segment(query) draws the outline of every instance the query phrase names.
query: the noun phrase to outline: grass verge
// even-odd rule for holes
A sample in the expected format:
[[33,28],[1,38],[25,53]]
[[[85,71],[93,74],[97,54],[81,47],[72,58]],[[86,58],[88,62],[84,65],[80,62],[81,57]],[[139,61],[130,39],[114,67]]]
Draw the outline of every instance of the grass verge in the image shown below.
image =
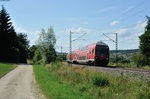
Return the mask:
[[49,72],[48,71],[47,69],[42,66],[38,65],[34,65],[34,69],[35,77],[39,85],[43,92],[48,98],[55,99],[92,99],[92,97],[87,96],[80,93],[80,91],[79,91],[76,89],[75,89],[72,87],[66,84],[65,84],[54,75]]
[[0,78],[6,74],[13,69],[17,67],[17,66],[12,64],[0,63]]

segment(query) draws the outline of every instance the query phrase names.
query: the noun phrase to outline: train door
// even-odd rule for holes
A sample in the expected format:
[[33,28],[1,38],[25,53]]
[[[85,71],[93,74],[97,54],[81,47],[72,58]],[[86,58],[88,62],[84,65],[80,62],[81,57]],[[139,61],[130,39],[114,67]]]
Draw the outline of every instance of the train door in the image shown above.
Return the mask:
[[90,52],[89,57],[90,60],[91,58],[91,50],[88,52]]
[[88,59],[88,55],[89,53],[87,51],[87,61]]
[[91,58],[94,59],[94,49],[91,49]]

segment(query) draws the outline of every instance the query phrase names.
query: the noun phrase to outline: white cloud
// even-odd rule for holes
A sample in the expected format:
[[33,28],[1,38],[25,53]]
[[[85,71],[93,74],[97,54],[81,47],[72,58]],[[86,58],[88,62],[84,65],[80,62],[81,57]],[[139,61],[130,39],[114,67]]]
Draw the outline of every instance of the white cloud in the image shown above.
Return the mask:
[[29,32],[29,33],[33,35],[38,35],[42,32],[39,30],[35,30],[37,31]]
[[139,38],[138,38],[143,32],[144,34],[144,29],[146,25],[146,22],[137,21],[135,26],[127,28],[123,28],[119,29],[116,31],[118,34],[119,45],[120,49],[129,49],[138,48],[139,44]]
[[116,31],[116,33],[118,33],[120,35],[124,35],[127,31],[129,29],[125,28],[123,28]]
[[93,32],[89,29],[83,28],[84,27],[80,27],[76,29],[72,28],[66,30],[67,33],[71,32],[70,31],[74,33],[89,33]]
[[143,30],[145,27],[147,23],[145,20],[145,22],[137,21],[136,26],[135,25],[134,30],[138,30],[139,32],[139,30]]
[[16,32],[19,33],[23,33],[27,34],[30,41],[30,45],[36,44],[35,43],[39,36],[40,30],[32,31],[25,30],[24,28],[18,26],[15,21],[11,21],[13,25]]
[[119,47],[122,49],[137,49],[139,45],[139,39],[137,35],[135,34],[130,34],[129,36],[125,37],[120,37],[119,40]]
[[15,21],[11,20],[12,24],[14,27],[16,32],[19,33],[24,33],[29,32],[27,31],[22,28],[17,26]]
[[136,7],[134,6],[128,6],[126,10],[123,12],[127,12],[133,9],[134,8]]
[[14,27],[16,32],[19,33],[26,33],[32,35],[38,35],[40,32],[40,30],[32,31],[25,30],[25,29],[17,25],[15,21],[11,21]]
[[119,24],[119,21],[114,21],[110,23],[110,26],[113,26]]
[[109,11],[117,7],[106,7],[108,8],[103,8],[97,11],[99,13],[101,13]]
[[89,25],[89,22],[85,21],[86,22],[82,22],[84,23],[82,24]]

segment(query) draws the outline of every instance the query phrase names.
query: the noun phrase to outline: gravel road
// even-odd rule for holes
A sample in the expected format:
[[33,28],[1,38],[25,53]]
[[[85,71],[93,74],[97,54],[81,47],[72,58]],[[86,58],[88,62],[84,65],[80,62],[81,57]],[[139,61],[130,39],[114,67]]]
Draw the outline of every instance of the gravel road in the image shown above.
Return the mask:
[[0,79],[0,99],[45,99],[44,95],[41,94],[40,89],[39,89],[37,84],[36,83],[33,71],[33,69],[32,65],[18,65],[18,67],[10,72]]

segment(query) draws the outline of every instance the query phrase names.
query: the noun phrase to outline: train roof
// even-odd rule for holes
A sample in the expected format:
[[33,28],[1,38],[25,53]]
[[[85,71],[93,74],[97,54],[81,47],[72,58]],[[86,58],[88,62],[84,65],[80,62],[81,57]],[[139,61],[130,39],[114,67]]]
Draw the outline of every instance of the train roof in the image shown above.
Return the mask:
[[102,45],[109,46],[107,44],[101,41],[100,41],[95,44],[97,45]]
[[108,46],[107,44],[101,41],[99,41],[99,42],[91,44],[87,46],[74,50],[73,53],[84,50],[91,48],[97,45],[101,45]]

